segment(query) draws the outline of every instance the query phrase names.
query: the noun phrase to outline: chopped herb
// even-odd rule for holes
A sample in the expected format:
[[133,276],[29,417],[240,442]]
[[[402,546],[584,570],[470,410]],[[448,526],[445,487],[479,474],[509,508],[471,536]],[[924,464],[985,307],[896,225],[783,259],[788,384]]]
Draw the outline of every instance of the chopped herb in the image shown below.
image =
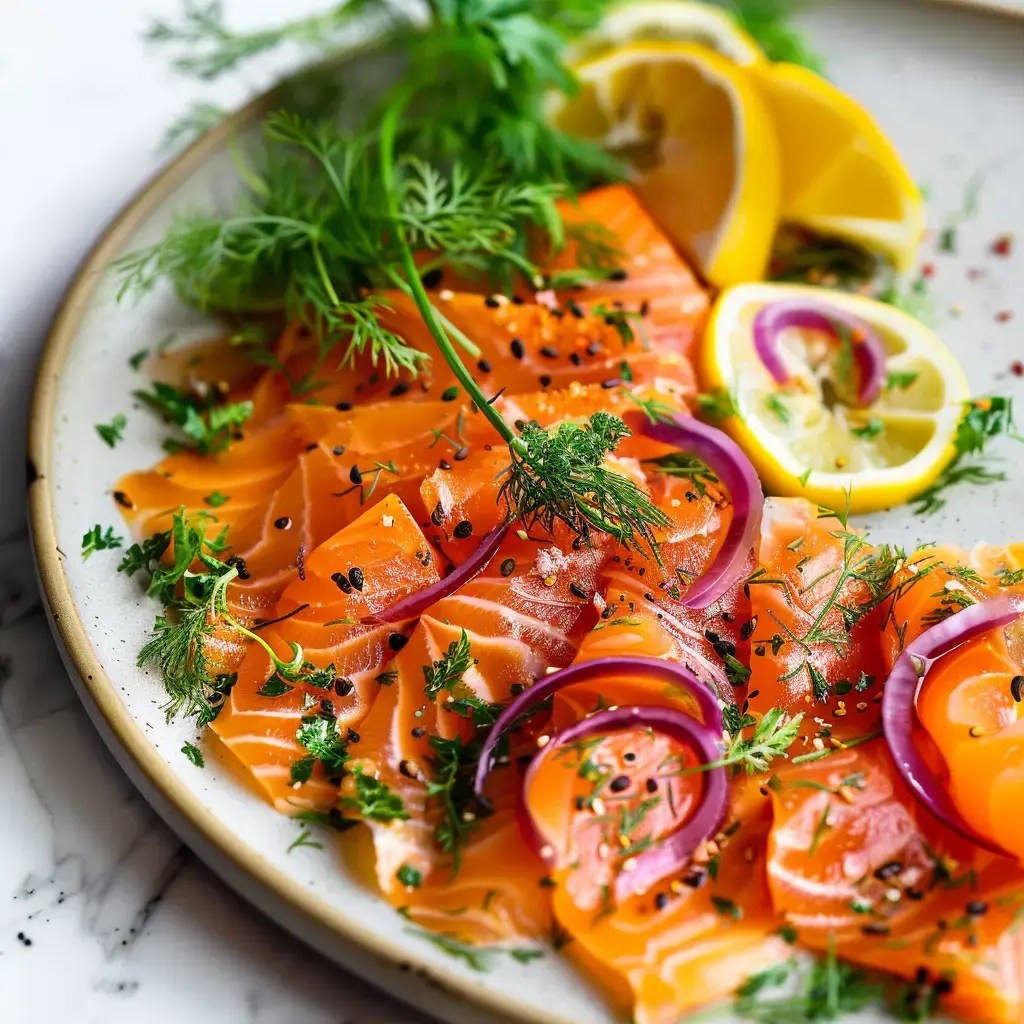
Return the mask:
[[[781,708],[773,708],[766,712],[759,722],[749,715],[742,715],[731,705],[723,711],[729,736],[724,756],[717,761],[681,770],[669,775],[687,775],[717,767],[741,766],[750,775],[766,771],[774,759],[785,755],[797,737],[803,717],[802,713],[790,717]],[[755,727],[753,732],[748,738],[742,734],[750,727]]]
[[654,467],[657,472],[690,480],[698,497],[706,498],[708,485],[717,486],[720,480],[705,462],[697,457],[682,452],[679,452],[644,461]]
[[765,399],[765,407],[784,425],[788,425],[791,421],[791,411],[784,397],[780,394],[772,392]]
[[725,419],[738,415],[738,407],[733,397],[727,390],[719,388],[705,393],[699,393],[696,397],[697,411],[706,418],[717,419]]
[[466,671],[476,663],[471,653],[470,643],[467,631],[463,629],[458,640],[452,642],[444,655],[430,666],[424,666],[423,670],[425,681],[424,691],[429,699],[433,701],[441,691],[453,692],[458,684],[460,684]]
[[830,820],[831,803],[827,803],[817,821],[808,851],[808,855],[812,856],[815,854],[819,844],[824,837],[833,827]]
[[124,414],[118,413],[114,417],[110,424],[96,424],[95,428],[100,437],[110,448],[114,448],[118,443],[124,439],[123,432],[127,424],[126,418]]
[[434,752],[432,759],[434,776],[427,786],[427,796],[439,798],[444,818],[435,830],[435,838],[442,850],[453,856],[453,872],[457,873],[460,867],[461,853],[476,825],[476,818],[467,818],[466,813],[474,798],[473,782],[481,746],[479,739],[465,745],[458,734],[450,740],[437,735],[431,735],[428,741]]
[[742,910],[735,902],[728,898],[717,895],[711,895],[711,902],[720,916],[734,920],[742,918]]
[[193,765],[202,769],[205,765],[203,754],[199,748],[190,742],[186,742],[181,749],[181,750]]
[[163,447],[170,452],[193,450],[202,455],[211,455],[222,451],[229,446],[234,434],[250,417],[254,405],[249,401],[222,405],[215,389],[207,389],[205,393],[187,392],[165,382],[155,381],[151,391],[136,391],[134,394],[165,421],[178,427],[187,440],[169,439]]
[[363,818],[377,821],[408,820],[409,816],[399,795],[392,792],[387,785],[372,777],[364,774],[358,765],[352,773],[356,789],[356,797],[343,797],[341,802],[343,807],[357,810]]
[[919,372],[911,370],[889,370],[886,377],[885,388],[888,390],[906,390],[916,382],[919,376]]
[[807,467],[801,474],[798,478],[801,486],[806,486],[810,476],[813,471],[811,467]]
[[273,698],[284,695],[294,689],[292,685],[286,682],[275,672],[265,683],[258,688],[257,694],[264,697]]
[[83,561],[87,560],[93,552],[121,548],[123,544],[123,538],[113,533],[113,527],[108,527],[104,532],[100,525],[96,524],[93,528],[85,533],[82,538],[81,553]]
[[219,507],[229,500],[229,496],[225,495],[218,491],[214,491],[203,499],[205,503],[215,508]]
[[134,371],[138,371],[141,367],[143,363],[148,357],[149,353],[148,349],[143,349],[134,353],[128,360],[130,366]]
[[418,888],[422,883],[422,875],[419,870],[407,864],[402,864],[396,872],[396,878],[401,885],[411,888]]
[[328,777],[338,776],[349,759],[346,742],[338,732],[335,720],[320,716],[315,716],[304,720],[296,731],[296,739],[309,753],[291,766],[291,778],[293,782],[307,782],[311,776],[315,765],[319,761]]
[[871,440],[880,436],[885,431],[885,425],[883,421],[875,417],[871,417],[863,426],[851,428],[851,434],[857,437],[867,440]]
[[323,849],[323,845],[319,842],[312,839],[312,833],[310,829],[303,827],[298,836],[287,848],[286,853],[290,853],[295,849],[301,847],[308,847],[318,849]]

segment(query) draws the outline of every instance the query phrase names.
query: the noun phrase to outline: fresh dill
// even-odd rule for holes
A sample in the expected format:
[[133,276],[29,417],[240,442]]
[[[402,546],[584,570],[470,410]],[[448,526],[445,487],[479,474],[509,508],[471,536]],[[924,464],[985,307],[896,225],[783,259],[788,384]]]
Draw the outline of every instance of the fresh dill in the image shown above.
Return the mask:
[[442,657],[428,666],[423,667],[425,681],[424,692],[431,701],[436,700],[438,694],[443,691],[452,692],[462,681],[464,675],[476,661],[472,656],[467,632],[463,629],[458,640],[452,642]]
[[701,498],[706,498],[708,486],[718,487],[719,479],[703,460],[683,452],[678,452],[645,461],[645,464],[653,466],[656,471],[671,476],[688,479],[692,482],[694,493]]
[[1022,440],[1016,431],[1013,418],[1012,400],[999,395],[972,399],[965,404],[965,410],[953,440],[955,455],[933,484],[911,499],[915,512],[922,515],[934,514],[946,505],[945,491],[959,484],[985,485],[1005,481],[1007,476],[1003,471],[990,469],[984,461],[989,443],[997,437],[1007,436],[1015,440]]
[[83,561],[87,560],[93,552],[121,548],[123,544],[123,538],[115,534],[112,527],[107,527],[105,532],[100,524],[97,524],[83,535],[81,547],[81,554]]
[[201,768],[205,767],[204,757],[201,750],[195,745],[190,742],[186,742],[180,750],[194,766]]
[[304,826],[295,840],[286,848],[286,853],[290,853],[295,849],[302,847],[306,847],[318,849],[323,849],[323,844],[317,841],[312,838],[312,832],[309,828]]

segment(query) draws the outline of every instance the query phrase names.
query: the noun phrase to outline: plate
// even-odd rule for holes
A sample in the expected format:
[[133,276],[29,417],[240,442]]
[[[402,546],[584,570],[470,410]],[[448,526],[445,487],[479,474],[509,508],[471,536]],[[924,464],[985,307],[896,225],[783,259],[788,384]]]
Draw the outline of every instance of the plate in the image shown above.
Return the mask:
[[[161,428],[140,412],[131,414],[131,391],[140,381],[126,363],[129,355],[173,332],[183,341],[213,336],[216,328],[181,307],[169,290],[158,290],[137,306],[118,305],[110,260],[159,238],[176,211],[229,201],[235,180],[227,145],[230,134],[243,132],[273,101],[264,97],[203,138],[132,200],[88,256],[65,299],[43,354],[32,414],[29,461],[29,508],[38,569],[56,638],[84,703],[120,763],[160,813],[225,881],[317,950],[419,1007],[449,1021],[611,1024],[614,1019],[599,993],[554,955],[524,966],[504,957],[489,973],[477,973],[427,943],[353,875],[331,847],[287,849],[297,835],[297,824],[277,814],[241,784],[229,766],[212,759],[199,771],[180,752],[192,729],[163,719],[161,683],[135,667],[138,641],[152,624],[154,608],[133,583],[113,572],[114,560],[98,555],[83,564],[78,554],[81,535],[95,523],[115,522],[110,487],[125,470],[154,463],[160,456]],[[986,245],[1005,230],[1024,240],[1024,219],[1016,170],[1024,163],[1024,24],[960,11],[880,0],[847,0],[809,13],[804,19],[835,80],[874,110],[931,193],[932,225],[941,226],[960,209],[965,182],[981,174],[981,209],[958,227],[958,255],[922,253],[936,268],[929,284],[936,298],[939,327],[962,359],[975,392],[1019,390],[1020,381],[1008,368],[1020,355],[1019,328],[997,316],[1024,292],[1023,260],[1004,261],[987,254]],[[937,536],[966,542],[1019,535],[1024,478],[981,492],[959,492],[942,515],[923,523],[904,510],[874,518],[879,536],[911,542]],[[397,69],[389,57],[361,54],[346,62],[343,72],[357,90],[376,88]],[[101,444],[92,427],[128,410],[131,424],[125,441],[112,451]],[[725,1023],[733,1018],[725,1011],[700,1018]],[[967,267],[986,271],[970,282]]]

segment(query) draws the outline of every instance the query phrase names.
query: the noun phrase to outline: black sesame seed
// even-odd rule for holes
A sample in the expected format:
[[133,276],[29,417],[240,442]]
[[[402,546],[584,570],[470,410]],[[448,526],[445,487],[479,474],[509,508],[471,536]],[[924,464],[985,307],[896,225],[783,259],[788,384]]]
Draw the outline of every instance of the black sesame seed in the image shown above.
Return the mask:
[[575,799],[574,804],[577,811],[582,811],[585,806],[585,799],[581,796],[577,796]]
[[439,468],[443,470],[451,470],[451,465],[446,459],[440,459],[439,462]]
[[516,305],[523,305],[525,300],[520,295],[514,295],[511,300],[512,303]]
[[406,777],[414,780],[418,779],[418,771],[415,763],[407,759],[400,760],[399,769],[400,773]]
[[336,694],[343,697],[349,695],[354,690],[354,684],[350,679],[342,678],[335,681],[334,688]]
[[442,401],[447,402],[454,401],[458,396],[458,387],[452,386],[444,390],[440,396]]
[[571,582],[569,585],[569,589],[572,594],[581,600],[587,600],[588,596],[585,590],[575,582]]
[[337,718],[337,713],[335,707],[334,702],[328,699],[320,699],[320,711],[322,714],[331,718]]
[[363,590],[364,582],[364,574],[360,567],[352,567],[348,574],[350,582],[355,589],[361,592]]
[[345,445],[337,445],[331,450],[335,456],[340,456],[344,454],[346,450]]
[[134,508],[134,504],[128,494],[120,490],[113,492],[113,497],[118,504],[127,509],[131,509]]
[[431,522],[436,526],[440,526],[445,518],[445,513],[442,505],[439,501],[432,511],[430,517]]
[[336,408],[338,411],[345,412],[352,410],[352,402],[343,401],[336,404]]
[[509,557],[503,560],[500,565],[500,572],[502,577],[508,577],[513,573],[516,567],[516,563],[514,558]]
[[622,378],[611,378],[601,382],[601,388],[606,390],[621,386],[623,382]]
[[624,775],[619,775],[612,779],[609,784],[609,788],[613,793],[617,793],[621,792],[629,787],[630,783],[628,776]]
[[760,656],[764,656],[766,653],[766,649],[764,644],[757,646],[754,651],[755,655]]
[[616,613],[618,605],[612,604],[605,607],[601,614],[601,619],[609,619]]
[[539,378],[539,383],[542,388],[547,388],[552,383],[552,378],[548,375],[541,375]]
[[362,483],[362,475],[358,467],[354,465],[351,469],[349,474],[349,478],[352,483],[357,485]]
[[757,617],[756,615],[741,626],[739,635],[741,641],[747,641],[751,637],[757,626]]
[[708,876],[706,869],[700,868],[695,868],[682,878],[683,884],[691,888],[697,889],[703,886]]
[[392,387],[389,393],[391,397],[400,397],[408,392],[410,388],[409,382],[400,381]]
[[497,308],[501,305],[500,300],[496,297],[492,295],[485,298],[485,305],[489,308]]
[[570,353],[569,360],[573,366],[577,366],[577,367],[581,365],[582,359],[581,355],[577,352]]
[[276,519],[273,524],[276,529],[283,530],[291,529],[292,521],[288,516],[283,516]]
[[595,356],[601,352],[602,348],[601,344],[596,341],[591,341],[585,350],[587,355],[591,357]]
[[480,359],[477,365],[480,372],[485,373],[491,373],[492,367],[488,360],[484,359]]
[[552,346],[543,346],[540,350],[540,355],[549,359],[555,359],[559,357],[559,353],[558,349]]
[[1024,699],[1024,676],[1020,675],[1015,675],[1011,681],[1010,687],[1010,691],[1016,703],[1021,703]]
[[648,317],[650,310],[650,305],[649,301],[645,299],[642,303],[640,307],[640,313],[641,317]]
[[608,275],[609,280],[619,282],[626,280],[628,277],[627,271],[621,268],[617,268]]
[[314,442],[306,445],[305,450],[307,453],[317,449],[318,448],[318,444]]
[[661,911],[668,905],[669,899],[668,895],[665,893],[658,893],[655,898],[655,906],[657,910]]
[[524,692],[525,688],[524,684],[518,683],[512,683],[509,688],[510,695],[516,696]]
[[473,529],[472,523],[467,520],[463,520],[457,524],[453,531],[453,536],[457,539],[465,539],[471,536]]
[[635,762],[636,758],[635,753],[629,752],[624,754],[624,760],[628,763]]
[[655,596],[649,592],[644,592],[644,599],[650,602],[655,602]]
[[453,458],[457,461],[463,461],[469,456],[469,449],[466,445],[458,449],[454,454]]
[[919,985],[926,985],[929,981],[930,974],[926,967],[919,967],[915,974],[915,982]]
[[510,343],[510,350],[512,355],[515,359],[520,360],[524,357],[525,349],[522,340],[517,337],[512,339]]
[[582,308],[573,300],[570,299],[566,304],[566,308],[572,315],[578,319],[582,319],[584,315]]
[[559,309],[550,309],[550,316],[556,319],[561,320],[564,315],[563,311]]
[[891,933],[888,925],[878,922],[869,922],[862,926],[862,933],[869,936],[887,936]]
[[443,268],[434,268],[421,275],[421,280],[425,288],[437,288],[442,282],[444,274]]
[[251,578],[245,562],[241,557],[236,556],[232,556],[227,560],[227,564],[237,569],[238,579],[243,580],[247,580]]
[[906,888],[904,891],[904,895],[909,899],[916,902],[923,901],[925,893],[922,890],[914,888]]
[[989,907],[986,902],[978,900],[972,900],[967,903],[965,907],[966,913],[973,917],[977,917],[984,916],[988,911]]
[[947,995],[952,992],[954,985],[952,979],[945,977],[940,977],[934,982],[933,989],[936,994],[940,996]]
[[732,612],[724,611],[721,614],[722,621],[731,623],[735,620],[735,616]]
[[419,739],[426,735],[426,729],[422,727],[418,726],[411,729],[411,735],[415,738]]
[[645,787],[648,792],[653,793],[658,790],[658,781],[653,778],[649,778],[646,782]]
[[391,650],[397,652],[404,648],[408,642],[408,637],[400,633],[391,633],[388,637],[388,643]]
[[346,594],[352,594],[352,587],[346,575],[341,572],[334,572],[331,577],[332,580],[337,586],[341,590]]

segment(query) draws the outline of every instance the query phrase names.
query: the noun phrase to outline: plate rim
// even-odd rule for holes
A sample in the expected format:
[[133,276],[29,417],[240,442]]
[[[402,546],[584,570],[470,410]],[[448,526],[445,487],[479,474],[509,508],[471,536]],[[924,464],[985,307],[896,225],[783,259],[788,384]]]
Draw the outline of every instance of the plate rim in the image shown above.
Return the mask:
[[[83,319],[85,308],[112,259],[146,217],[239,130],[273,107],[281,88],[276,87],[254,98],[194,142],[135,191],[98,236],[78,266],[58,306],[41,349],[29,412],[26,473],[28,527],[37,576],[48,608],[48,621],[64,656],[65,668],[74,669],[79,697],[87,696],[106,727],[97,729],[112,754],[168,826],[245,901],[308,946],[313,941],[293,924],[295,912],[311,926],[327,930],[358,951],[370,954],[388,968],[413,969],[405,978],[424,982],[405,991],[388,988],[388,994],[409,1006],[423,996],[427,1013],[445,1012],[427,993],[456,998],[464,1008],[472,1007],[516,1024],[574,1024],[561,1014],[524,1007],[513,999],[408,948],[397,945],[370,927],[334,908],[270,862],[220,820],[177,777],[117,695],[117,688],[96,656],[63,569],[64,554],[58,544],[51,478],[53,429],[58,410],[59,377]],[[256,882],[272,903],[261,902],[229,872],[240,872],[246,882]],[[347,62],[375,48],[374,40],[348,49],[340,60]],[[356,973],[345,957],[314,946],[323,955]],[[185,833],[192,832],[201,840],[198,848]],[[370,978],[377,987],[385,988],[385,982]],[[279,911],[281,902],[289,913]]]

